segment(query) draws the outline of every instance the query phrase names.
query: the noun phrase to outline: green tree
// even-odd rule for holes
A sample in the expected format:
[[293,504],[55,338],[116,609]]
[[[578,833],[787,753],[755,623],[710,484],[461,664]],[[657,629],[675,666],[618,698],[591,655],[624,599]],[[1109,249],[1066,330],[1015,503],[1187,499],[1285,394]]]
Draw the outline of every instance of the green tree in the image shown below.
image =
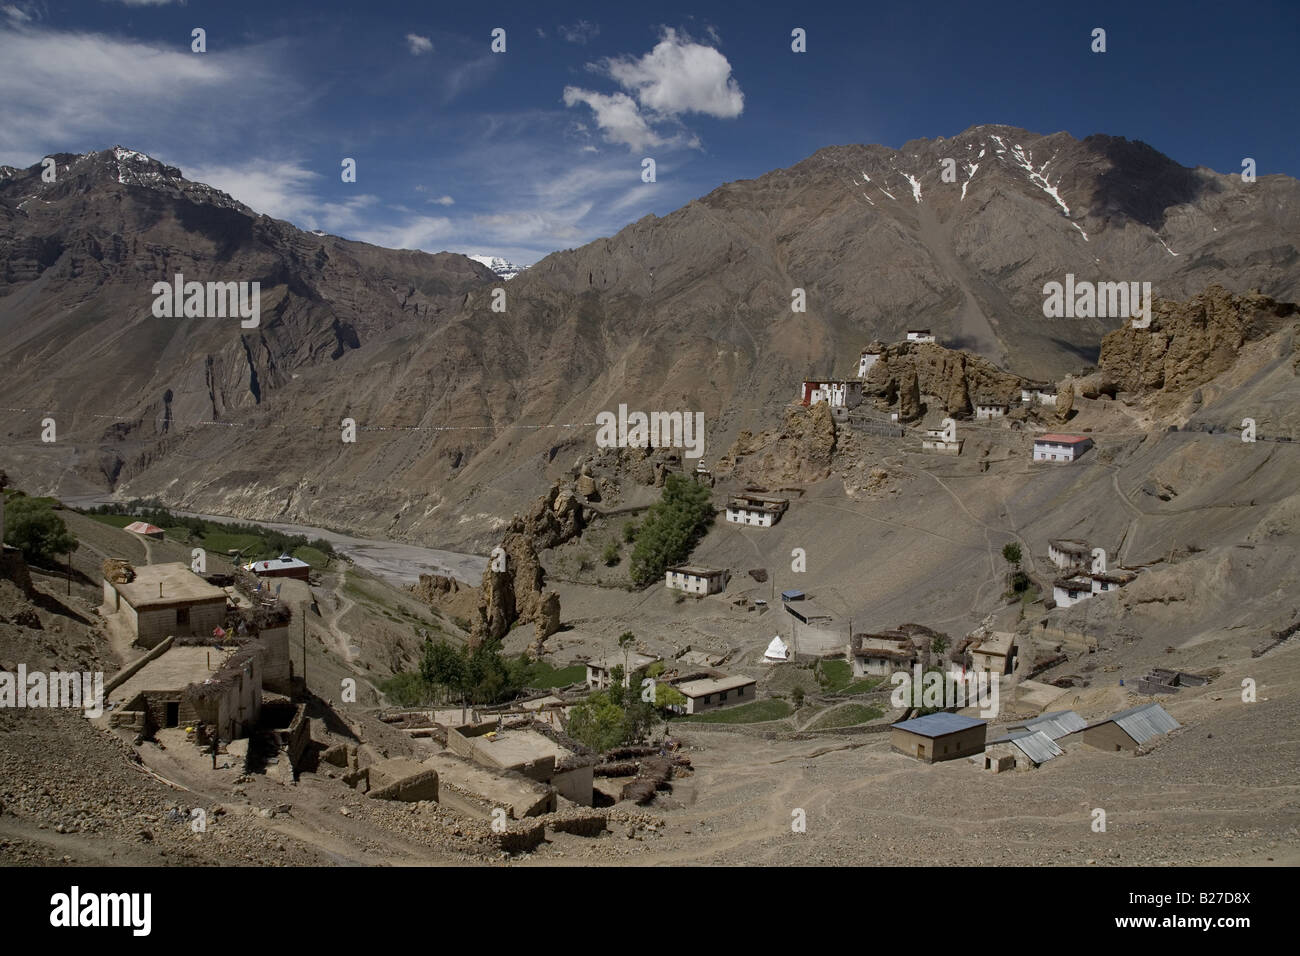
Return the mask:
[[661,500],[651,507],[637,534],[629,568],[633,583],[645,585],[659,578],[668,566],[687,557],[714,518],[709,489],[680,475],[669,475],[665,482]]
[[683,707],[686,703],[686,698],[680,691],[668,684],[658,681],[655,688],[655,706],[660,710],[668,710],[673,707]]
[[36,562],[51,562],[64,555],[69,555],[79,547],[77,539],[67,528],[61,517],[56,514],[47,500],[37,499],[18,493],[7,500],[4,542],[21,550],[27,559]]
[[1013,568],[1018,569],[1023,556],[1021,548],[1019,544],[1015,542],[1009,542],[1002,548],[1002,555],[1007,562],[1011,564]]
[[427,638],[423,646],[423,653],[420,663],[420,674],[425,683],[443,688],[447,693],[457,697],[461,696],[463,688],[464,668],[464,656],[462,650],[453,647],[444,640],[435,641]]
[[569,714],[566,731],[570,736],[599,753],[623,744],[625,729],[625,715],[623,709],[615,704],[606,692],[595,692],[584,701],[574,705]]

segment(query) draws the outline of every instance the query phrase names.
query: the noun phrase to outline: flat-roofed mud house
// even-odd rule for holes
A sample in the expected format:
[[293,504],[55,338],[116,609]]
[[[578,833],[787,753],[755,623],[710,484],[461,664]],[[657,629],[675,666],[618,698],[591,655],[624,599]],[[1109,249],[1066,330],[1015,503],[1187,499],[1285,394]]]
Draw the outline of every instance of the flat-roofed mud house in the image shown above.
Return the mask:
[[910,638],[900,634],[856,634],[851,638],[849,653],[854,677],[886,676],[900,670],[908,670],[916,660],[917,652]]
[[1056,385],[1044,384],[1033,384],[1021,388],[1021,403],[1026,404],[1038,404],[1053,407],[1057,404],[1058,391]]
[[975,672],[985,672],[999,676],[1011,673],[1014,665],[1014,657],[1016,649],[1015,633],[996,631],[968,647]]
[[691,565],[681,565],[665,569],[665,584],[667,588],[679,590],[693,594],[707,595],[724,591],[726,584],[727,572],[723,570]]
[[983,751],[985,747],[987,721],[941,711],[891,725],[891,750],[930,763],[966,757]]
[[1004,417],[1009,409],[1006,400],[989,396],[981,396],[976,403],[976,420],[990,420]]
[[110,726],[125,727],[148,736],[159,729],[204,724],[216,728],[222,740],[232,740],[245,736],[259,719],[262,702],[261,665],[264,649],[249,641],[234,648],[206,645],[178,646],[169,641],[149,654],[142,666],[106,693],[111,706]]
[[552,786],[560,796],[584,806],[592,806],[595,757],[579,745],[567,740],[547,726],[530,721],[527,725],[500,729],[490,723],[466,725],[447,729],[447,746],[454,753],[496,771],[518,773],[534,781]]
[[735,675],[686,681],[673,686],[687,699],[683,710],[687,714],[693,714],[754,701],[756,697],[756,679],[743,675]]
[[936,343],[937,339],[930,329],[926,328],[924,329],[910,329],[906,331],[905,340],[909,342],[926,343]]
[[1100,750],[1133,753],[1137,748],[1158,736],[1168,733],[1180,726],[1158,703],[1152,702],[1121,711],[1078,732],[1079,738],[1086,744]]
[[726,521],[749,526],[770,527],[776,523],[788,508],[788,499],[781,497],[747,492],[730,497],[726,510]]
[[1053,599],[1058,607],[1069,607],[1099,594],[1115,592],[1135,579],[1136,573],[1129,571],[1116,571],[1103,573],[1082,573],[1059,579],[1053,582]]
[[228,595],[223,590],[210,584],[181,562],[136,566],[118,565],[119,571],[106,576],[103,587],[104,603],[109,614],[121,614],[137,645],[151,649],[168,636],[211,636],[214,629],[225,621]]
[[621,655],[591,660],[586,663],[586,681],[589,688],[595,690],[608,688],[612,682],[612,672],[615,667],[623,667],[628,676],[643,668],[648,667],[661,658],[633,652],[628,654],[626,661]]
[[1091,548],[1087,542],[1079,539],[1050,539],[1048,543],[1048,557],[1059,570],[1085,569],[1089,566],[1091,555]]

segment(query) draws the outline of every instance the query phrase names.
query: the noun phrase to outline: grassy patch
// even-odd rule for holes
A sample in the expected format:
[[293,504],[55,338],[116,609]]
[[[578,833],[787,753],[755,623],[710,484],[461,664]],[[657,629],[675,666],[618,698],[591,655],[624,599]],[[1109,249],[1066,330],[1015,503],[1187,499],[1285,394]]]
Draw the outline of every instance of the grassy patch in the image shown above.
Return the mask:
[[756,723],[782,719],[790,715],[791,707],[785,700],[766,699],[732,707],[674,719],[689,722],[735,724]]
[[330,559],[322,552],[315,548],[308,546],[303,546],[298,548],[293,552],[293,556],[309,564],[315,569],[323,569],[327,567]]
[[813,730],[823,730],[853,726],[867,722],[881,717],[883,712],[874,707],[858,704],[849,704],[829,711],[808,727]]
[[873,689],[884,680],[880,677],[869,677],[855,681],[842,689],[839,693],[849,695],[863,694]]
[[121,529],[138,519],[130,516],[120,515],[96,514],[92,514],[87,516],[106,525]]
[[537,661],[530,667],[525,681],[527,686],[542,689],[565,687],[575,683],[581,682],[586,679],[586,667],[582,664],[576,664],[562,668],[556,668],[546,661]]
[[830,693],[836,693],[849,686],[853,680],[852,668],[848,662],[841,660],[827,660],[820,662],[820,669],[822,676],[823,688]]

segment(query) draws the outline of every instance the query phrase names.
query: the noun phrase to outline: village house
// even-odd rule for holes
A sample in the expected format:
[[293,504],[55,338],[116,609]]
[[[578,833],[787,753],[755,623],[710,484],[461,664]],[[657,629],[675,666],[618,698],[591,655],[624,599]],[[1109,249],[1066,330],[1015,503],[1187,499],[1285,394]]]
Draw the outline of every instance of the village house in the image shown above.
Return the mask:
[[1016,645],[1015,633],[995,631],[992,634],[971,645],[968,649],[972,660],[972,667],[977,673],[984,672],[999,676],[1011,673],[1014,668]]
[[177,562],[135,567],[122,563],[114,574],[106,577],[103,586],[104,603],[108,614],[119,614],[138,647],[152,648],[168,636],[210,636],[226,619],[227,596],[225,591],[210,584],[184,564]]
[[625,668],[625,676],[630,679],[630,675],[660,660],[659,657],[633,652],[624,661],[623,656],[617,654],[611,657],[588,661],[586,665],[587,674],[586,679],[588,688],[594,690],[606,689],[612,685],[612,672],[615,667]]
[[924,329],[913,329],[907,330],[905,338],[907,342],[928,343],[936,343],[937,339],[930,329],[926,328]]
[[262,708],[262,662],[265,652],[259,643],[247,642],[232,646],[196,645],[178,646],[170,638],[115,677],[106,690],[110,712],[110,726],[127,728],[149,737],[159,729],[206,724],[227,741],[244,737],[257,722]]
[[532,722],[524,726],[500,729],[489,723],[447,728],[447,746],[452,752],[498,772],[514,771],[534,781],[552,786],[561,796],[583,806],[592,806],[594,756],[580,751],[578,745],[568,746],[560,742],[564,737],[545,725]]
[[1068,607],[1099,594],[1115,591],[1131,582],[1136,577],[1136,573],[1129,571],[1115,571],[1103,573],[1082,572],[1053,582],[1053,599],[1058,607]]
[[1143,744],[1180,726],[1158,703],[1152,702],[1118,712],[1077,732],[1085,744],[1104,751],[1133,753]]
[[684,681],[673,686],[687,699],[683,711],[689,715],[756,700],[756,679],[741,675],[733,675]]
[[788,508],[788,499],[781,497],[748,492],[730,497],[726,510],[726,518],[728,522],[751,526],[770,527],[777,522]]
[[1033,462],[1071,462],[1078,459],[1093,443],[1088,436],[1064,434],[1045,434],[1035,438],[1033,444]]
[[1008,408],[1007,402],[1002,399],[985,396],[977,400],[975,408],[977,420],[991,420],[1001,418],[1006,415]]
[[309,564],[288,554],[283,554],[278,558],[261,560],[245,565],[245,569],[260,577],[275,578],[290,578],[308,581],[311,568]]
[[851,639],[849,647],[849,656],[854,677],[886,676],[896,671],[909,669],[917,659],[917,653],[912,641],[904,635],[878,634],[854,634]]
[[925,432],[922,442],[922,450],[931,451],[942,454],[955,455],[960,455],[964,441],[964,439],[958,439],[948,440],[945,436],[945,432],[940,429],[930,429]]
[[824,401],[833,409],[841,408],[848,409],[854,408],[861,404],[863,399],[863,385],[862,381],[840,380],[822,380],[818,381],[804,380],[801,386],[800,403],[805,406],[812,406]]
[[1076,539],[1049,539],[1048,557],[1059,570],[1084,569],[1089,566],[1091,555],[1091,547],[1087,542]]
[[937,712],[891,725],[891,749],[898,753],[930,763],[966,757],[983,751],[985,746],[987,721],[947,712]]
[[1011,769],[1027,770],[1032,769],[1064,753],[1058,743],[1050,736],[1042,732],[1023,729],[1011,732],[990,742],[983,755],[983,769],[996,773]]
[[725,589],[727,578],[727,571],[690,565],[681,565],[666,569],[665,576],[666,588],[680,590],[691,594],[706,595],[721,592]]
[[1042,384],[1032,384],[1021,388],[1021,402],[1025,404],[1038,404],[1046,406],[1056,407],[1058,392],[1056,385]]

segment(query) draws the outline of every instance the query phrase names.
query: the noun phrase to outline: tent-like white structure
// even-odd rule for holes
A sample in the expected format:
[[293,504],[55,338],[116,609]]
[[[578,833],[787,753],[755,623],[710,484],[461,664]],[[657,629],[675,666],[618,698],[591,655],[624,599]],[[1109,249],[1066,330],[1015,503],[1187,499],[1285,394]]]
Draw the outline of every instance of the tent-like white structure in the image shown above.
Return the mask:
[[764,658],[764,662],[785,662],[789,660],[789,653],[788,648],[779,636],[775,636],[770,643],[765,651]]

